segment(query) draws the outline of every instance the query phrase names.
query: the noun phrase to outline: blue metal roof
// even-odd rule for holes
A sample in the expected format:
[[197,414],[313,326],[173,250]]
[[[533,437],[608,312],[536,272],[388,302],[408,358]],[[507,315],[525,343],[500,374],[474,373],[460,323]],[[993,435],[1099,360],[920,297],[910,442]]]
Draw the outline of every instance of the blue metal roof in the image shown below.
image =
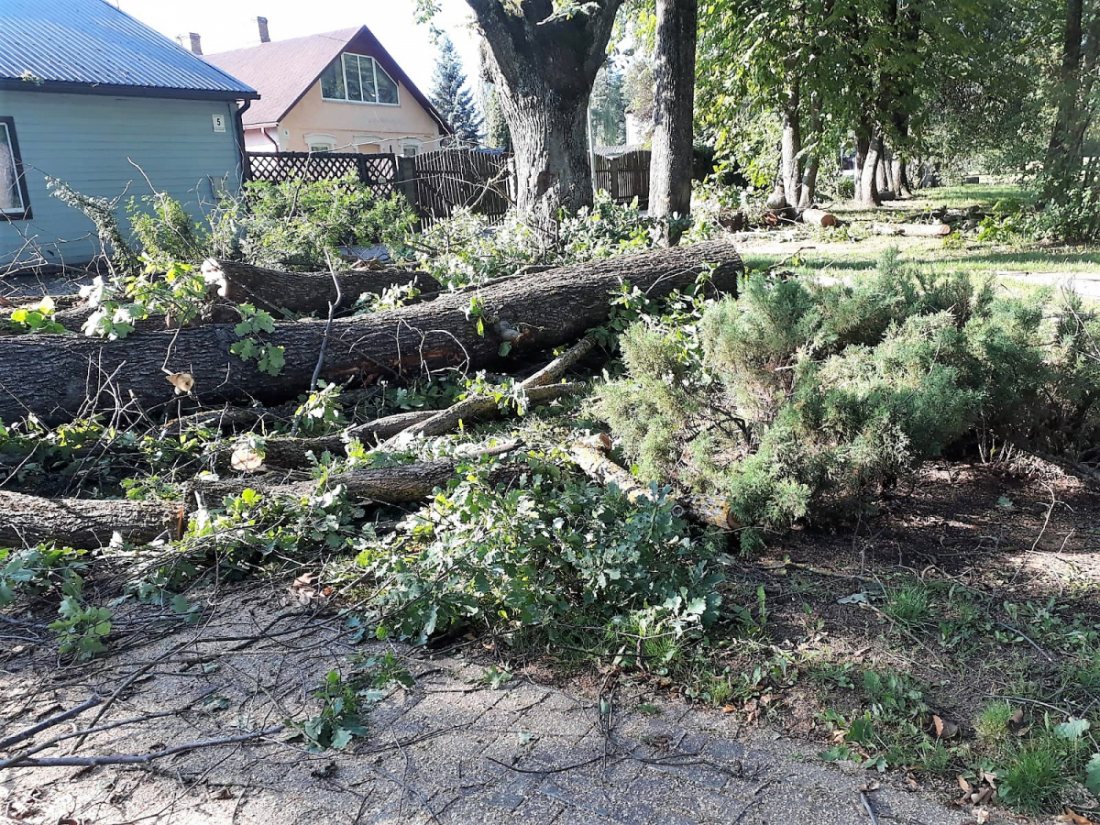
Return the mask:
[[256,98],[256,91],[103,0],[0,0],[0,82],[6,88],[97,91],[179,97]]

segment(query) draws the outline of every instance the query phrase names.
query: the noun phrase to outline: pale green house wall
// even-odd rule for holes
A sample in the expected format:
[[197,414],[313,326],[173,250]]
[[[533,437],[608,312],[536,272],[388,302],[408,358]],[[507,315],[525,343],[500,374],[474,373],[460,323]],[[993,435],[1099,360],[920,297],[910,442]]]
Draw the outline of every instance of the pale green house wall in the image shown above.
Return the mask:
[[[27,183],[32,218],[10,222],[0,216],[0,274],[14,263],[35,261],[39,253],[51,264],[79,265],[87,262],[99,252],[90,220],[47,193],[46,175],[63,180],[81,193],[113,199],[127,192],[118,209],[124,213],[126,199],[151,192],[142,170],[156,188],[169,194],[197,216],[214,201],[215,187],[223,178],[230,193],[239,191],[241,172],[235,102],[8,90],[0,89],[0,116],[13,117]],[[226,131],[214,132],[214,115],[221,115]]]

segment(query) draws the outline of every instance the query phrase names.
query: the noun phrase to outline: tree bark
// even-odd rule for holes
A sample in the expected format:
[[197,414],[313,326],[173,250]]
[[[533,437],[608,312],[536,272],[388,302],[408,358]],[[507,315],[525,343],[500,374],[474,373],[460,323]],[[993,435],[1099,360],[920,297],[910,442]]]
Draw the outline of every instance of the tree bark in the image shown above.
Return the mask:
[[51,499],[0,490],[0,509],[3,513],[0,523],[0,546],[17,547],[51,541],[60,546],[68,546],[80,549],[106,546],[115,531],[134,543],[147,543],[162,535],[172,539],[178,538],[186,524],[182,505],[178,503],[123,500]]
[[797,205],[800,211],[808,209],[813,206],[816,195],[816,190],[820,167],[822,136],[822,105],[820,95],[815,93],[811,96],[809,132],[813,147],[812,151],[807,162],[800,197]]
[[800,102],[800,82],[796,76],[788,88],[787,97],[781,108],[782,131],[781,140],[781,173],[788,205],[798,208],[802,199],[803,172],[801,155],[802,145]]
[[0,421],[13,422],[31,413],[50,424],[82,414],[136,404],[149,415],[174,398],[175,389],[165,374],[188,373],[194,381],[191,393],[204,404],[257,400],[280,402],[308,389],[323,341],[329,341],[320,377],[333,383],[373,384],[381,379],[402,380],[444,367],[479,368],[500,362],[503,342],[517,353],[537,351],[575,341],[608,318],[612,297],[626,280],[654,298],[692,285],[708,264],[718,264],[711,281],[714,290],[734,292],[742,264],[732,244],[717,241],[681,248],[646,252],[560,268],[529,277],[505,279],[480,287],[446,294],[430,302],[333,321],[307,320],[275,323],[273,332],[245,336],[256,347],[284,349],[285,364],[275,377],[259,370],[256,360],[244,361],[230,350],[241,339],[230,325],[211,325],[174,331],[142,333],[114,342],[68,335],[0,337]]
[[881,205],[877,179],[883,151],[883,140],[881,134],[874,134],[869,141],[866,155],[859,173],[860,182],[859,187],[859,202],[865,206],[877,207]]
[[593,0],[585,9],[570,15],[556,13],[552,0],[522,0],[506,3],[496,0],[467,0],[489,48],[485,62],[513,141],[517,183],[516,208],[522,219],[537,230],[545,242],[556,240],[559,210],[573,211],[592,204],[593,195],[587,135],[587,109],[596,75],[606,58],[606,49],[621,0]]
[[855,143],[856,151],[854,177],[854,201],[863,202],[863,171],[870,151],[871,139],[870,132],[862,128],[857,128],[855,136]]
[[649,204],[650,215],[662,221],[667,245],[678,245],[682,229],[669,223],[675,215],[685,219],[690,213],[692,181],[694,94],[698,7],[697,0],[656,0],[657,23],[654,73],[656,82]]
[[[293,314],[327,314],[329,303],[337,298],[331,272],[297,273],[268,269],[234,261],[207,259],[202,265],[202,273],[209,286],[218,288],[218,295],[235,304],[249,303],[279,317],[285,312]],[[443,288],[436,279],[425,273],[390,268],[378,270],[352,270],[337,273],[341,295],[337,309],[352,307],[362,294],[367,293],[377,295],[394,286],[413,286],[425,293],[438,292]]]

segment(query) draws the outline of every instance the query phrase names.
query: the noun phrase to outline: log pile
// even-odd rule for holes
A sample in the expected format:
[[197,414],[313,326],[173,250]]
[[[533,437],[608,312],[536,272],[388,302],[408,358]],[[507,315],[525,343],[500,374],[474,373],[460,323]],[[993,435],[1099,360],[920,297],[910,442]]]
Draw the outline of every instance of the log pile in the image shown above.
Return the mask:
[[[20,473],[33,454],[0,454],[0,547],[20,547],[46,541],[78,548],[100,548],[117,536],[132,544],[179,539],[193,514],[249,487],[267,496],[300,498],[316,491],[316,481],[305,471],[326,452],[341,457],[353,439],[383,455],[408,448],[420,439],[443,435],[509,412],[493,395],[471,395],[443,410],[404,412],[346,426],[341,432],[317,437],[297,436],[294,423],[298,400],[322,379],[368,395],[379,381],[393,384],[451,368],[467,371],[490,368],[527,375],[513,384],[518,400],[529,409],[563,403],[587,387],[566,377],[580,363],[598,358],[597,339],[587,333],[605,322],[625,282],[654,298],[694,286],[704,272],[714,293],[734,294],[743,268],[735,250],[727,242],[711,242],[550,269],[447,293],[429,276],[396,270],[305,274],[283,273],[226,261],[206,261],[204,275],[220,294],[210,313],[191,326],[169,330],[170,319],[149,319],[123,340],[109,341],[73,334],[0,337],[0,420],[10,425],[31,415],[50,426],[93,414],[167,445],[190,438],[197,428],[239,440],[215,443],[200,460],[191,458],[179,500],[85,498],[83,468],[55,499],[18,486]],[[449,458],[335,472],[327,480],[362,505],[420,503],[449,481],[464,458]],[[285,319],[316,312],[327,319],[277,320],[272,331],[255,332],[257,347],[282,347],[286,362],[276,376],[235,355],[237,304],[245,301]],[[365,292],[377,292],[394,286],[412,285],[421,292],[418,303],[364,315],[338,317]],[[151,460],[118,435],[65,453],[71,459],[83,450],[89,468],[105,455],[126,451],[138,462]],[[502,460],[492,479],[507,483],[527,471],[526,463]],[[91,310],[77,305],[58,314],[68,329],[79,329]],[[707,523],[729,525],[720,509],[711,517],[685,498],[684,511]],[[522,445],[492,442],[477,454],[507,456]],[[560,346],[566,350],[548,362],[538,354]],[[575,459],[588,472],[594,462]]]

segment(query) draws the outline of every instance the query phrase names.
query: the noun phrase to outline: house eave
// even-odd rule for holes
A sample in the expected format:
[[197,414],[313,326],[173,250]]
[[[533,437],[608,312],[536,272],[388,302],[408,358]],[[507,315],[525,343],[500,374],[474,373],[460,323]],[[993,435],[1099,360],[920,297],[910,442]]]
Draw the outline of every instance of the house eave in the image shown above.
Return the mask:
[[61,81],[37,81],[21,78],[0,78],[0,90],[14,91],[43,92],[171,99],[234,101],[243,100],[256,100],[261,97],[255,90],[243,91],[191,89],[171,88],[114,84],[95,84]]

